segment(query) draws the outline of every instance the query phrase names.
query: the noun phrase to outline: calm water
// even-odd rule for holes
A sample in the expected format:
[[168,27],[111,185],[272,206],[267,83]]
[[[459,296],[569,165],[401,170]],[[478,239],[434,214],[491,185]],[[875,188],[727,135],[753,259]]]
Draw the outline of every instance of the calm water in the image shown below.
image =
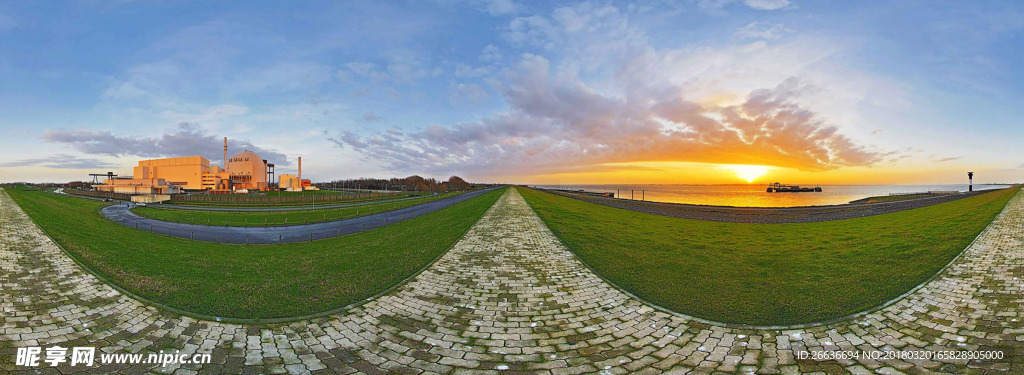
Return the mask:
[[[544,188],[566,189],[616,193],[618,198],[629,199],[633,189],[633,199],[640,200],[643,194],[643,199],[651,201],[709,205],[760,207],[785,207],[845,204],[855,200],[875,196],[884,196],[893,193],[908,193],[934,191],[967,191],[968,185],[822,185],[823,192],[789,193],[769,193],[765,191],[767,184],[742,185],[537,185]],[[975,190],[995,189],[1006,187],[1006,185],[974,185]]]

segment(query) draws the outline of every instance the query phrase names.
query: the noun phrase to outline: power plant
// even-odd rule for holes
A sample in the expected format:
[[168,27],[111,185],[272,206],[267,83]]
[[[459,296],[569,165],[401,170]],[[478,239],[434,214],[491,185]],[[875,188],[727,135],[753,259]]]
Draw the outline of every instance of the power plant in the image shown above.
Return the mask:
[[288,191],[318,190],[320,190],[314,186],[312,186],[310,180],[306,180],[302,179],[302,158],[298,156],[298,176],[286,174],[281,175],[278,186],[281,190]]
[[[227,136],[224,141],[224,166],[211,166],[209,160],[201,156],[193,156],[146,160],[139,161],[131,176],[118,176],[108,172],[103,184],[92,185],[99,191],[136,195],[146,195],[155,194],[162,195],[189,192],[204,192],[215,194],[246,193],[250,191],[269,191],[274,178],[274,165],[253,152],[245,149],[228,158]],[[281,175],[279,189],[289,191],[315,190],[310,181],[301,179],[301,156],[298,175]]]

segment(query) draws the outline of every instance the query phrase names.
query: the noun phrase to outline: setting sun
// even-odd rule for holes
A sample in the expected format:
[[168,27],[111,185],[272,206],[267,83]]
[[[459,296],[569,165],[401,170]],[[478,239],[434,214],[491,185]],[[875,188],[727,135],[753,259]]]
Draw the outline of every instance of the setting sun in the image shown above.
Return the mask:
[[764,176],[768,171],[771,168],[767,166],[751,165],[730,165],[725,167],[735,173],[737,177],[750,183],[760,177]]

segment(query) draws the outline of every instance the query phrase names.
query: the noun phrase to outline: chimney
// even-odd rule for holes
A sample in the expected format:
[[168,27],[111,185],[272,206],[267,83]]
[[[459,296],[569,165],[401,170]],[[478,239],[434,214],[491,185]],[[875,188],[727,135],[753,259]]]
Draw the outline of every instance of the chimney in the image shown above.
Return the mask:
[[224,137],[224,156],[223,160],[225,172],[227,168],[227,161],[228,163],[227,156],[228,147],[227,144],[227,137]]
[[301,187],[302,179],[302,166],[301,157],[302,156],[298,157],[298,177],[300,185]]

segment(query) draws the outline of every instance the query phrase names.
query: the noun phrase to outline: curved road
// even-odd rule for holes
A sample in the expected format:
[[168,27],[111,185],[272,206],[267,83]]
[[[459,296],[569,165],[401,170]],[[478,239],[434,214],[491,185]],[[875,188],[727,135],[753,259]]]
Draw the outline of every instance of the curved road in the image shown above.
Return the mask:
[[553,194],[610,207],[663,216],[700,220],[737,223],[802,223],[849,219],[891,213],[934,205],[1003,189],[992,189],[952,195],[891,202],[848,204],[820,206],[792,207],[742,207],[701,205],[631,200],[589,196],[545,189],[535,189]]
[[[273,211],[314,210],[341,208],[359,206],[373,204],[394,202],[432,197],[430,195],[383,200],[376,200],[351,203],[321,205],[299,206],[265,207],[218,207],[188,206],[168,204],[152,204],[145,206],[150,208],[174,210],[217,211],[260,211],[258,212]],[[104,200],[104,198],[95,197],[73,194],[63,192],[58,189],[57,194],[93,200]]]
[[235,227],[202,225],[170,222],[142,217],[130,211],[129,205],[114,205],[101,209],[101,214],[111,220],[126,226],[181,238],[212,242],[243,244],[265,244],[302,242],[339,236],[377,228],[423,215],[475,197],[498,188],[490,188],[387,212],[348,219],[319,223],[284,226],[258,227]]
[[334,204],[318,205],[271,207],[222,207],[188,206],[164,204],[154,204],[145,206],[152,208],[174,210],[216,211],[255,211],[259,212],[274,211],[314,210],[330,209],[359,206],[381,203],[386,203],[410,200],[426,198],[432,195],[424,195],[411,197],[382,200],[375,200],[352,203]]

